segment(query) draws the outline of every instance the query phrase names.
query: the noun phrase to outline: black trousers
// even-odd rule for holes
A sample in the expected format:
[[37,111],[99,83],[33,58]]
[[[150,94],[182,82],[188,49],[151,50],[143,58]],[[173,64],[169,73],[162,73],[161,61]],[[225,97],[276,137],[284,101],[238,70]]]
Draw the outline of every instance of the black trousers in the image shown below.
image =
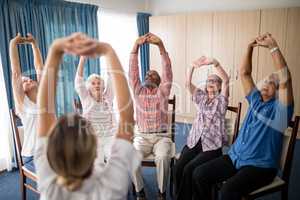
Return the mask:
[[182,149],[181,155],[178,161],[176,161],[173,171],[174,182],[175,188],[175,198],[178,200],[191,200],[192,198],[193,191],[192,184],[192,176],[195,169],[200,166],[204,163],[211,160],[216,158],[222,155],[222,150],[221,148],[216,150],[203,152],[202,150],[201,141],[199,141],[197,145],[194,148],[190,149],[186,146]]
[[195,200],[201,199],[202,200],[211,200],[211,195],[212,187],[217,183],[223,183],[221,182],[226,181],[223,185],[220,192],[220,199],[225,200],[240,200],[242,196],[248,194],[253,191],[259,188],[272,182],[275,177],[277,173],[277,169],[271,168],[262,168],[251,166],[247,166],[243,167],[238,170],[233,165],[232,161],[228,155],[224,155],[211,161],[204,164],[194,170],[193,177],[193,194]]

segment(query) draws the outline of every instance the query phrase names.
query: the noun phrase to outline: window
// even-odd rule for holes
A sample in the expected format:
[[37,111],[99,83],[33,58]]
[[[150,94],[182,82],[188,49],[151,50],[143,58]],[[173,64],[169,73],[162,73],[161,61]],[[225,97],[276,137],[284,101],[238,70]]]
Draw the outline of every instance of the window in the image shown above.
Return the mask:
[[5,83],[3,75],[3,70],[1,60],[1,55],[0,57],[0,90],[2,94],[2,96],[0,99],[0,111],[1,109],[0,116],[0,129],[2,130],[0,136],[0,171],[5,169],[9,170],[13,167],[11,162],[13,153],[13,141],[12,130],[11,130],[9,114],[8,103],[6,96],[6,92]]
[[[136,20],[136,14],[120,13],[122,14],[116,12],[104,10],[98,10],[99,37],[100,41],[109,42],[115,50],[119,58],[127,77],[129,65],[129,57],[134,43],[138,35]],[[101,59],[101,76],[106,77],[105,69],[106,67],[105,59]]]

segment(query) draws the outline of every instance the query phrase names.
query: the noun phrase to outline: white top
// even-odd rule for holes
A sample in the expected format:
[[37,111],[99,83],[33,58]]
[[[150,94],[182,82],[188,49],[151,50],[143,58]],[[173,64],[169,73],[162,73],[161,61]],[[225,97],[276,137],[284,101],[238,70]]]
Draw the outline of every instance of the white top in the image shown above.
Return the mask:
[[91,176],[84,181],[82,186],[78,190],[71,192],[64,187],[56,184],[56,173],[51,168],[47,159],[46,151],[47,147],[47,137],[37,139],[37,147],[35,157],[35,165],[37,170],[38,182],[38,189],[41,194],[41,200],[70,200],[123,200],[127,199],[127,195],[130,183],[131,185],[130,177],[137,169],[140,164],[142,157],[134,148],[130,142],[122,139],[115,139],[113,143],[111,156],[106,165],[95,165]]
[[22,122],[23,126],[24,134],[23,138],[22,150],[21,155],[24,156],[29,157],[34,155],[37,133],[37,117],[38,111],[37,104],[33,103],[25,94],[24,98],[23,107],[21,112],[17,112],[17,114],[20,118]]
[[103,99],[99,102],[95,101],[86,87],[83,77],[76,76],[75,81],[75,89],[78,94],[79,95],[83,110],[82,116],[91,122],[92,125],[95,130],[97,136],[113,136],[116,131],[116,121],[115,116],[113,110],[113,94],[111,86],[111,81],[109,81],[103,94]]

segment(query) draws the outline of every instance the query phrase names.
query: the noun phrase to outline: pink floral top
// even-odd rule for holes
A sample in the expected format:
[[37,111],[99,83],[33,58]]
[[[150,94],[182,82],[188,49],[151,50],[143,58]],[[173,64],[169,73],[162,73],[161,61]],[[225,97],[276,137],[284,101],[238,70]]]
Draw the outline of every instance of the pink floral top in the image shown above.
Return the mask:
[[187,146],[192,149],[201,139],[202,149],[204,151],[208,151],[215,150],[221,147],[226,144],[228,140],[226,131],[225,130],[225,116],[228,104],[228,98],[221,94],[215,97],[211,102],[207,103],[208,99],[208,94],[201,89],[197,89],[193,94],[192,101],[196,104],[197,108],[197,114],[187,139]]

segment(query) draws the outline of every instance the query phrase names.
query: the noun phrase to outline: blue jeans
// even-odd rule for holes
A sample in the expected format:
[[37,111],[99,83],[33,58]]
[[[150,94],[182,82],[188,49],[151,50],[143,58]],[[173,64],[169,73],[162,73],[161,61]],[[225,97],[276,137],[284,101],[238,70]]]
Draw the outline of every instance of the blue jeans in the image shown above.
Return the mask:
[[26,168],[32,172],[35,172],[34,160],[33,156],[28,156],[30,157],[24,156],[22,156],[23,164]]

